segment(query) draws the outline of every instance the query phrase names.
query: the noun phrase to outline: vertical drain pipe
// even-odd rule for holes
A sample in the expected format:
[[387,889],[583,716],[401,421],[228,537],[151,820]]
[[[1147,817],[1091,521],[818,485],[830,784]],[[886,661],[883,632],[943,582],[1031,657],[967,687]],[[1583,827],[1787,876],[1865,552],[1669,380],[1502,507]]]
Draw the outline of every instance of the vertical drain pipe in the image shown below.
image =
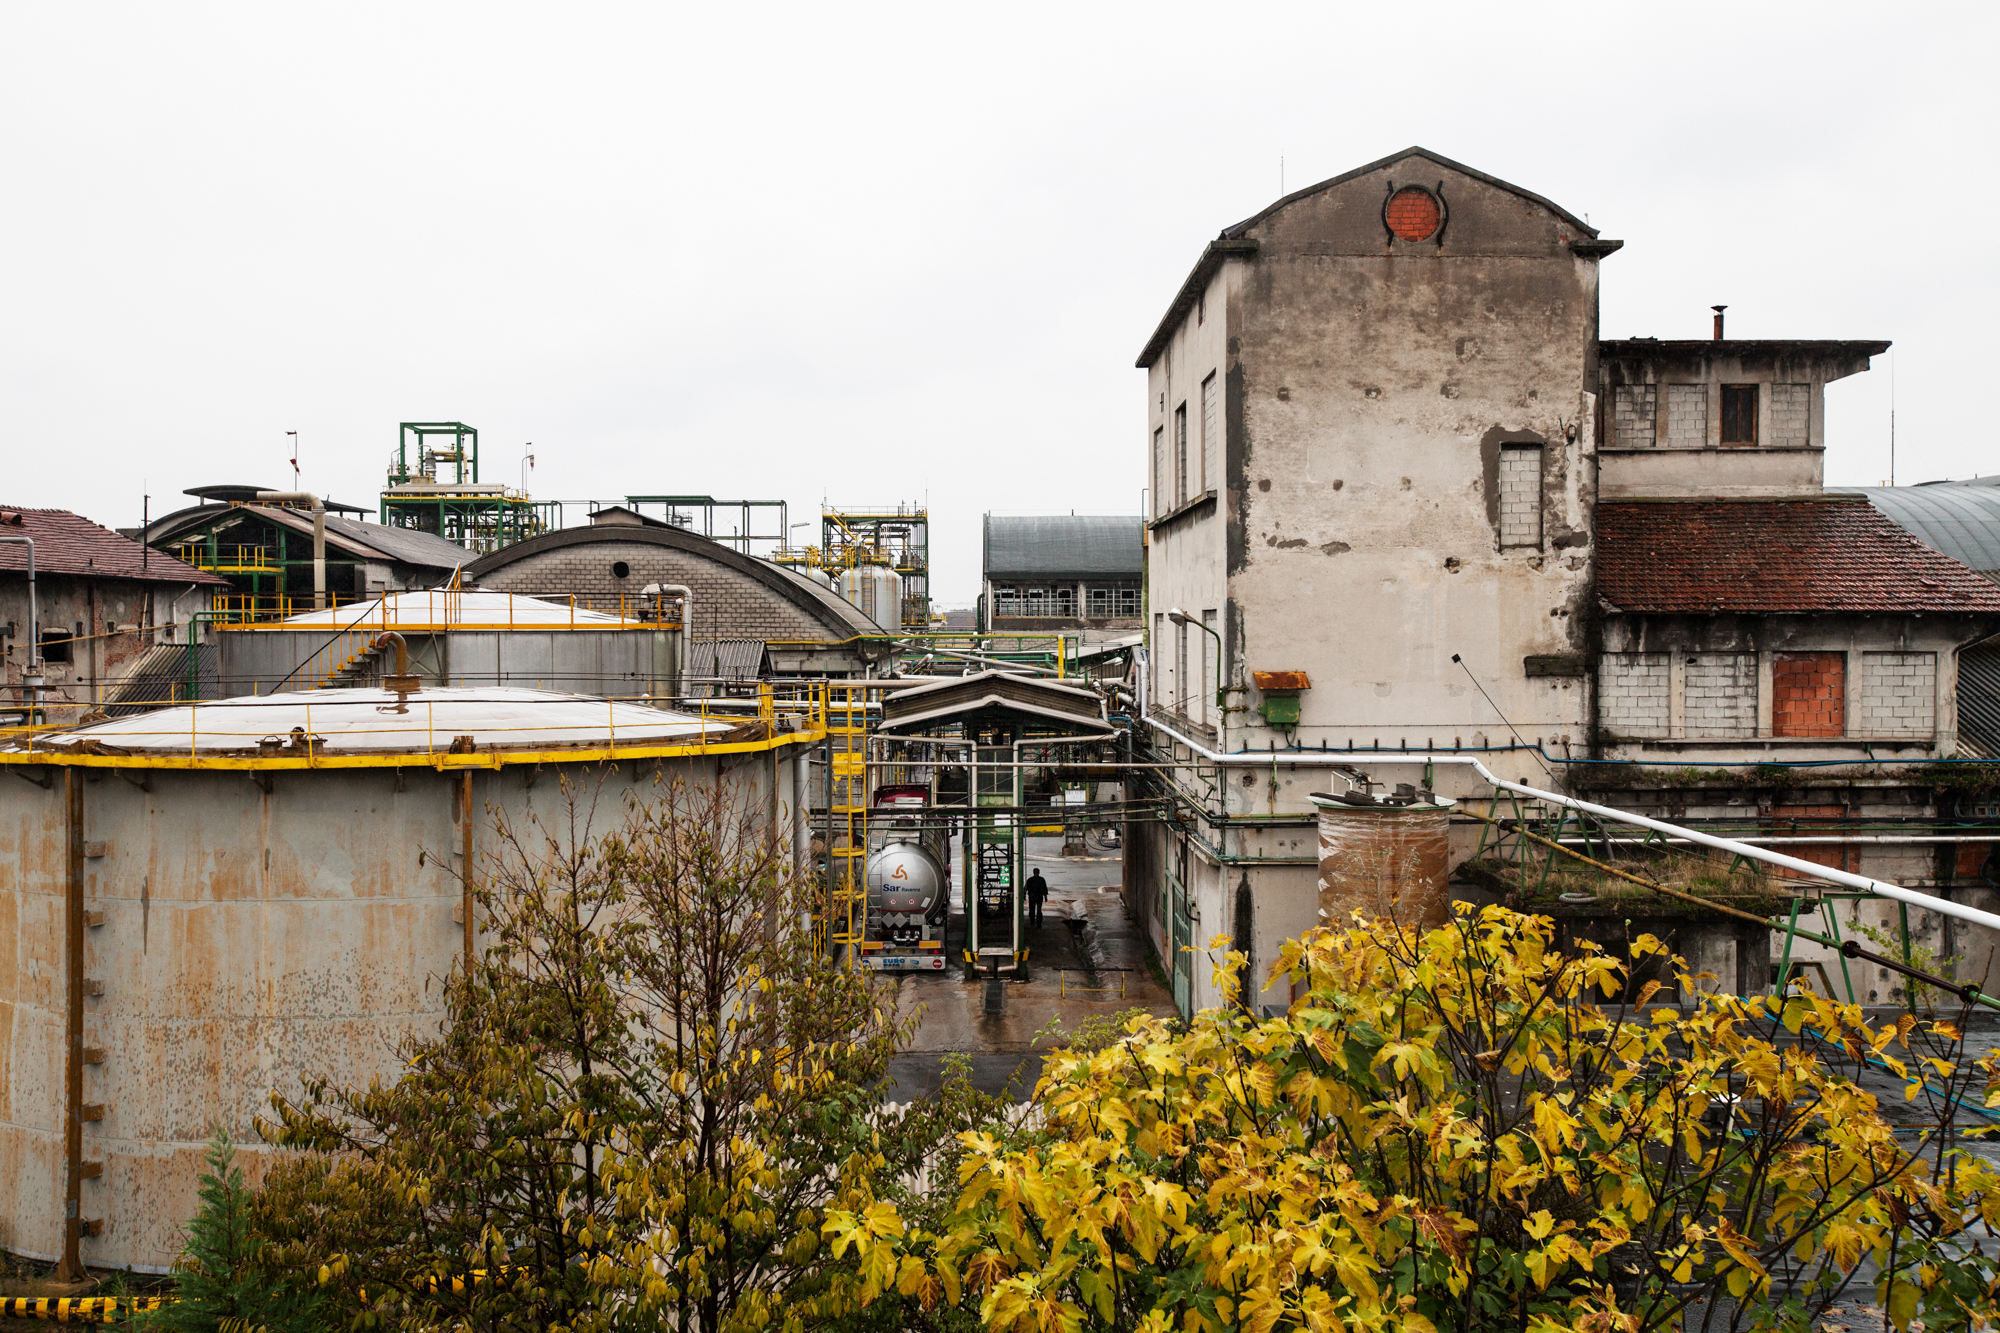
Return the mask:
[[472,888],[473,860],[473,772],[469,768],[462,772],[461,784],[462,882],[463,951],[465,971],[469,979],[475,961],[474,898]]
[[84,1276],[80,1258],[82,1154],[84,951],[84,871],[83,785],[79,768],[64,767],[64,785],[67,863],[65,900],[66,972],[66,1026],[64,1122],[65,1182],[62,1258],[57,1277],[66,1282],[80,1281]]
[[0,535],[0,543],[21,544],[27,546],[27,581],[29,608],[28,645],[28,659],[23,675],[24,694],[31,710],[39,701],[42,672],[39,645],[39,619],[34,538]]
[[793,816],[792,843],[794,870],[802,879],[807,875],[810,850],[809,797],[810,779],[810,747],[801,745],[793,758],[792,800]]

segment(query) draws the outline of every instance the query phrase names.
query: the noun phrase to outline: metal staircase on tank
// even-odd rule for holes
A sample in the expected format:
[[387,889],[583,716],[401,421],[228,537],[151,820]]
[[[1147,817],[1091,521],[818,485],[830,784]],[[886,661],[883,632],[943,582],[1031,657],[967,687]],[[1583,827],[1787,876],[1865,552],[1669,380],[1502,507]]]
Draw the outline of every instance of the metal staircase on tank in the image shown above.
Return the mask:
[[379,665],[382,649],[373,645],[372,641],[364,639],[362,646],[347,656],[315,688],[335,689],[360,687],[379,674]]

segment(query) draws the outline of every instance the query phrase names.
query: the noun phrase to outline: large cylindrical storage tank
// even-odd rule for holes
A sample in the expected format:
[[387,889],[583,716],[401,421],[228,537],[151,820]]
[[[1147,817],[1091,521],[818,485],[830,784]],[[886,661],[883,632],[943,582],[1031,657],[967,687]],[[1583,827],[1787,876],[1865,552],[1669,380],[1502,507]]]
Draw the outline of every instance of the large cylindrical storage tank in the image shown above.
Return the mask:
[[[565,782],[595,796],[599,824],[662,780],[723,781],[786,838],[798,807],[796,753],[825,734],[812,724],[746,737],[732,725],[591,697],[494,688],[312,691],[181,706],[0,746],[0,1010],[0,1246],[44,1260],[64,1255],[67,1200],[77,1199],[79,1258],[93,1268],[168,1269],[196,1206],[203,1147],[218,1124],[235,1138],[247,1177],[260,1178],[266,1152],[252,1125],[275,1091],[297,1098],[308,1075],[356,1086],[399,1074],[398,1042],[436,1029],[443,1015],[440,983],[465,956],[464,893],[458,872],[469,846],[476,869],[497,849],[496,817],[517,828],[563,809]],[[78,1127],[75,1161],[65,1129]]]
[[1387,918],[1403,926],[1433,927],[1450,919],[1448,836],[1450,812],[1456,803],[1424,791],[1409,795],[1382,797],[1359,791],[1337,794],[1313,793],[1309,798],[1318,811],[1319,925],[1333,929],[1352,929],[1356,911],[1371,920]]
[[838,587],[840,595],[884,628],[894,630],[901,628],[902,579],[892,568],[878,565],[859,565],[843,570]]

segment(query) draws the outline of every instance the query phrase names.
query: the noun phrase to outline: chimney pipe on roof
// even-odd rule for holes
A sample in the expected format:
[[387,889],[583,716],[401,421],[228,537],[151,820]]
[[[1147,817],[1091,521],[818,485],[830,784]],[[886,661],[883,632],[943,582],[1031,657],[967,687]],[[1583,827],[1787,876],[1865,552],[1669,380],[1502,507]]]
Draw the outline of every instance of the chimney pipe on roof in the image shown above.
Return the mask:
[[1714,312],[1713,335],[1713,340],[1720,341],[1724,339],[1724,312],[1728,306],[1724,305],[1715,305],[1711,307]]
[[258,502],[269,504],[309,504],[313,519],[314,608],[320,610],[325,608],[327,595],[326,578],[325,512],[323,502],[312,493],[296,492],[258,491],[255,498]]

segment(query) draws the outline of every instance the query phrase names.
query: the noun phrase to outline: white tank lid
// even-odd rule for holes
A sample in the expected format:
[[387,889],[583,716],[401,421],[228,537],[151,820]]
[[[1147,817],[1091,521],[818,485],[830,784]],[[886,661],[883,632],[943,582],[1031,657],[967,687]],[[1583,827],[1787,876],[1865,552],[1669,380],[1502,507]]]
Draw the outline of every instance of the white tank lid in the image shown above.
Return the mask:
[[400,626],[452,625],[470,629],[544,626],[549,627],[614,628],[630,622],[585,607],[512,593],[474,589],[459,591],[435,589],[395,593],[378,599],[290,616],[269,628],[284,629],[339,626],[361,629],[396,629]]
[[185,704],[34,737],[34,749],[65,749],[89,740],[124,751],[171,754],[269,751],[272,743],[285,747],[276,753],[297,754],[310,734],[314,753],[446,752],[457,738],[469,735],[479,750],[515,751],[579,745],[689,743],[730,730],[742,719],[707,719],[630,702],[519,688],[426,688],[405,696],[374,688],[313,690]]

